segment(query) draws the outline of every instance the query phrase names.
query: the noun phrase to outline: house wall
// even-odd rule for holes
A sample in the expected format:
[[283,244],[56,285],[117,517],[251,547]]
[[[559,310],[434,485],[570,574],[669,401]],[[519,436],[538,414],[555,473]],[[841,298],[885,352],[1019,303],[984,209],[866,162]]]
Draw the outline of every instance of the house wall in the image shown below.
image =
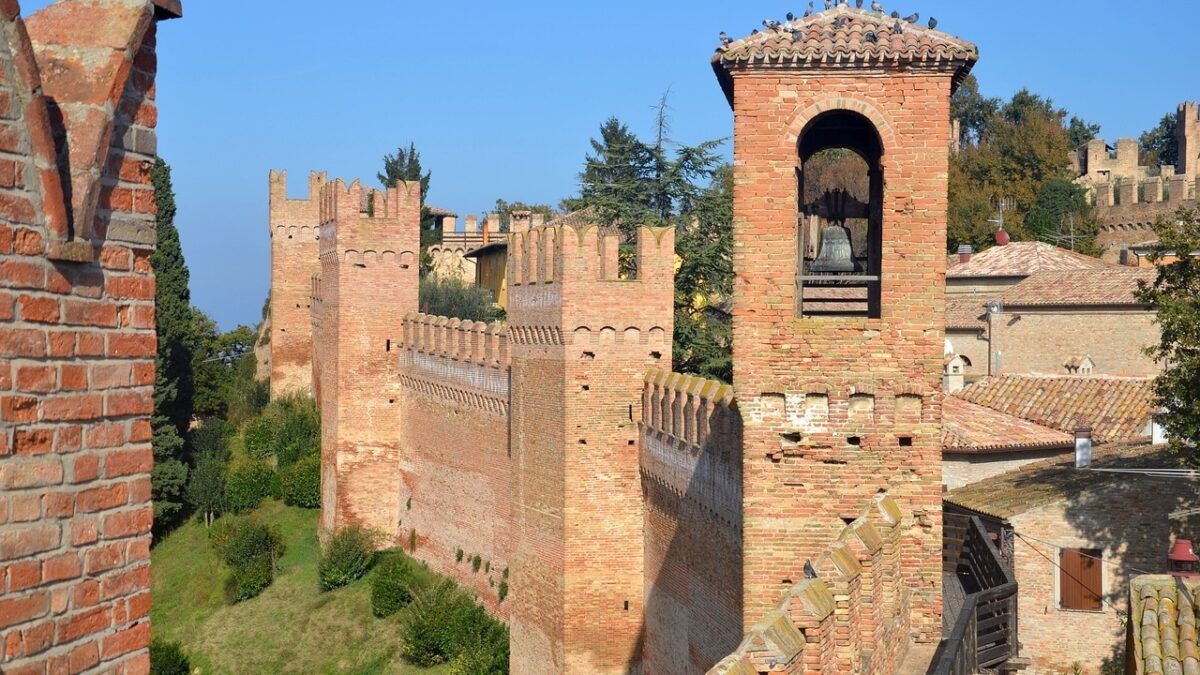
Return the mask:
[[943,453],[942,469],[943,483],[947,489],[951,490],[1017,469],[1027,464],[1059,455],[1065,450],[1060,448],[1056,450],[985,453]]
[[0,4],[0,423],[0,671],[13,675],[52,672],[148,672],[150,639],[151,417],[155,371],[155,278],[149,261],[156,240],[151,170],[155,160],[156,7],[149,2],[54,3],[22,22],[16,1]]
[[[1121,617],[1128,610],[1127,590],[1131,575],[1166,572],[1166,552],[1174,535],[1193,534],[1200,523],[1195,517],[1179,520],[1168,517],[1171,511],[1193,503],[1197,484],[1188,480],[1122,476],[1120,481],[1097,482],[1093,488],[1064,501],[1010,518],[1015,534],[1014,572],[1019,588],[1018,621],[1021,656],[1031,658],[1039,672],[1072,673],[1072,664],[1078,660],[1086,673],[1098,673],[1105,659],[1112,658],[1123,644],[1125,635]],[[1095,613],[1059,609],[1057,560],[1060,548],[1094,548],[1104,550],[1103,579],[1104,597],[1103,610]]]
[[990,345],[985,332],[977,330],[957,330],[947,329],[946,338],[951,342],[955,354],[964,356],[971,361],[971,365],[965,368],[965,376],[970,379],[981,377],[989,374]]
[[1159,340],[1159,330],[1153,322],[1154,312],[1137,309],[1056,309],[1012,308],[1005,311],[1000,320],[992,322],[993,345],[1001,351],[1001,373],[1016,374],[1032,373],[1062,375],[1067,373],[1064,364],[1072,357],[1090,356],[1095,364],[1092,375],[1151,377],[1157,375],[1161,367],[1142,351]]

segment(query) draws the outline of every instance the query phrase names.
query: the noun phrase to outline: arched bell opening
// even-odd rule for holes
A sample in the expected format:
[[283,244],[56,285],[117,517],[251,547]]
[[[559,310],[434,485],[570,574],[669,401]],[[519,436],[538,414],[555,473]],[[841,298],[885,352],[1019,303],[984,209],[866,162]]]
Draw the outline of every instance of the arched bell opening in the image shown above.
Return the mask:
[[864,116],[846,109],[825,112],[811,121],[799,136],[797,178],[798,209],[797,228],[797,293],[796,312],[798,316],[855,316],[879,318],[881,314],[881,263],[883,219],[883,146],[875,126]]

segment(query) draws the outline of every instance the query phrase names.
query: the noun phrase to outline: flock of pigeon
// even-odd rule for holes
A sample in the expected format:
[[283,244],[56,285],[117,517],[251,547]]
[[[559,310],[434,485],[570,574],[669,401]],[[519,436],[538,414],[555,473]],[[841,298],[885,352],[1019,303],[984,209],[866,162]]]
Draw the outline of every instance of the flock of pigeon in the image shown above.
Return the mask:
[[[916,24],[920,18],[919,13],[914,13],[902,18],[898,11],[893,11],[889,16],[896,20],[891,29],[892,34],[901,34],[904,29],[903,23]],[[763,19],[762,25],[768,30],[787,30],[787,26],[797,18],[793,13],[787,12],[785,24],[771,18]],[[733,41],[727,33],[721,32],[719,36],[721,45],[717,51],[724,51]],[[825,10],[833,9],[836,5],[849,5],[849,0],[824,0],[824,6]],[[887,12],[878,0],[872,0],[870,4],[870,10],[885,16]],[[814,2],[810,0],[802,17],[810,17],[814,12]],[[833,29],[840,29],[846,21],[846,17],[839,17],[833,21]],[[930,17],[926,25],[931,29],[936,29],[939,21],[934,17]],[[869,42],[878,42],[878,36],[873,32],[868,32],[864,37]],[[803,33],[798,30],[793,30],[793,39],[800,41],[803,37]],[[854,0],[855,7],[861,9],[864,4],[865,0]],[[760,32],[756,28],[751,34],[756,34]]]

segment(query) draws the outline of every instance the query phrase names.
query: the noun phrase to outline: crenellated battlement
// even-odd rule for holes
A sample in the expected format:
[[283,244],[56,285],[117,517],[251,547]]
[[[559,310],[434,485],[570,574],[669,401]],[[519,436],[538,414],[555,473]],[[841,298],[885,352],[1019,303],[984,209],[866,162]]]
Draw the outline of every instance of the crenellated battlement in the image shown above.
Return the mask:
[[552,283],[566,281],[588,281],[659,282],[673,278],[674,252],[674,228],[641,227],[638,231],[636,245],[636,259],[632,266],[622,266],[619,235],[602,232],[598,226],[590,225],[579,227],[561,225],[536,227],[510,233],[508,248],[509,254],[508,277],[510,287]]
[[501,322],[490,323],[466,321],[460,319],[414,312],[409,312],[402,321],[403,347],[425,354],[437,356],[461,362],[494,368],[507,368],[510,364],[507,327]]
[[385,191],[365,186],[357,179],[347,185],[342,178],[323,184],[320,191],[317,217],[320,224],[320,257],[327,262],[336,260],[359,266],[375,264],[398,264],[402,268],[415,270],[419,255],[419,235],[421,203],[419,183],[400,182]]
[[900,583],[904,515],[895,499],[883,493],[874,499],[864,515],[846,525],[838,536],[812,561],[815,577],[802,580],[784,592],[781,601],[750,627],[738,648],[708,671],[709,675],[734,675],[760,673],[861,672],[895,672],[908,648],[909,590]]

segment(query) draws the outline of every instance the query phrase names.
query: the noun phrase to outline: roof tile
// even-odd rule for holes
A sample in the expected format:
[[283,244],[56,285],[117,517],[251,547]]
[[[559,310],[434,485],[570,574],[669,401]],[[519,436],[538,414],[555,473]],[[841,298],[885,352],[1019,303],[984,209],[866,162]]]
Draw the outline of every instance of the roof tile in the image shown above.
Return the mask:
[[966,401],[954,396],[946,396],[943,403],[943,426],[941,439],[943,451],[961,453],[980,453],[1004,451],[1063,449],[1074,447],[1074,434],[1045,426]]
[[992,247],[972,256],[971,260],[951,267],[947,272],[947,278],[999,277],[1025,277],[1042,271],[1092,269],[1113,269],[1118,267],[1099,259],[1042,242],[1013,242],[1006,245]]
[[1196,632],[1197,615],[1195,597],[1200,594],[1200,579],[1180,579],[1167,575],[1140,575],[1130,581],[1130,599],[1129,630],[1131,639],[1133,668],[1130,672],[1150,674],[1155,673],[1181,673],[1185,675],[1200,673]]
[[1139,280],[1153,282],[1157,271],[1150,268],[1119,267],[1107,269],[1088,269],[1068,271],[1047,271],[1033,274],[1003,293],[1002,300],[1006,307],[1030,306],[1095,305],[1141,305],[1134,296]]
[[1151,379],[1137,378],[1022,375],[1005,375],[984,378],[967,386],[954,395],[961,399],[1071,434],[1080,422],[1091,426],[1093,439],[1098,443],[1143,438],[1155,406]]

